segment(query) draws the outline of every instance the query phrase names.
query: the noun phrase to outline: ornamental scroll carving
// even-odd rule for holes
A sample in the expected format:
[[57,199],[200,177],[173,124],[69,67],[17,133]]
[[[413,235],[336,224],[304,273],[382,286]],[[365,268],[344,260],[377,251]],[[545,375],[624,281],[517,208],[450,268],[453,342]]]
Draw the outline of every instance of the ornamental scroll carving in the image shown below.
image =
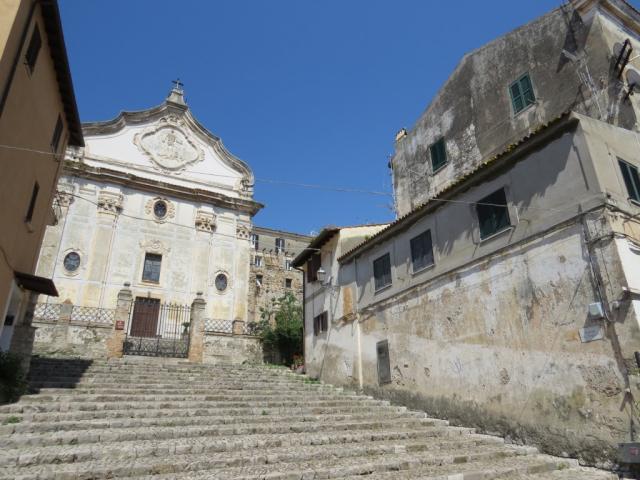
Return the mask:
[[204,157],[204,153],[185,127],[184,122],[174,115],[170,115],[160,119],[159,123],[135,135],[134,142],[138,149],[150,159],[154,167],[162,171],[177,173],[194,163],[201,161]]
[[249,240],[251,232],[251,229],[249,225],[243,224],[237,224],[236,231],[237,238],[247,240]]
[[195,223],[195,227],[197,230],[210,233],[214,231],[216,226],[216,217],[213,213],[205,212],[207,211],[198,210],[196,214]]
[[[175,217],[175,210],[176,212],[175,204],[169,200],[163,197],[155,197],[148,200],[145,204],[145,211],[147,215],[152,216],[154,220],[158,223],[163,223]],[[163,216],[159,216],[155,215],[154,210],[154,205],[158,202],[163,202],[166,206],[166,212]]]
[[99,213],[103,213],[113,215],[117,215],[122,212],[123,206],[123,195],[119,193],[103,190],[98,194],[97,208]]
[[162,241],[155,239],[153,240],[144,240],[139,242],[140,247],[146,252],[164,255],[168,254],[170,252],[171,248],[163,243]]

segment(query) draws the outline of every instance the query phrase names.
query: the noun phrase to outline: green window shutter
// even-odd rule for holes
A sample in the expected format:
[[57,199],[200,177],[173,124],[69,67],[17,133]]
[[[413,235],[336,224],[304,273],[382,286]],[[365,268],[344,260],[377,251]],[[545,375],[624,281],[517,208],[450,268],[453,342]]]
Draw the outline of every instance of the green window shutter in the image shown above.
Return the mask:
[[520,87],[524,101],[524,107],[529,106],[535,102],[535,97],[533,91],[532,85],[528,73],[520,79]]
[[640,201],[640,179],[637,168],[630,164],[624,161],[619,160],[619,164],[624,181],[630,198],[636,201]]
[[485,197],[476,204],[476,209],[478,218],[480,234],[480,238],[483,239],[503,230],[510,226],[510,220],[508,210],[506,195],[504,189],[501,189]]
[[447,159],[444,138],[442,138],[430,146],[430,153],[432,165],[432,169],[434,172],[447,163]]
[[520,86],[518,82],[516,82],[511,85],[510,89],[511,97],[514,113],[518,113],[520,111],[524,108],[524,104],[522,95],[520,90]]

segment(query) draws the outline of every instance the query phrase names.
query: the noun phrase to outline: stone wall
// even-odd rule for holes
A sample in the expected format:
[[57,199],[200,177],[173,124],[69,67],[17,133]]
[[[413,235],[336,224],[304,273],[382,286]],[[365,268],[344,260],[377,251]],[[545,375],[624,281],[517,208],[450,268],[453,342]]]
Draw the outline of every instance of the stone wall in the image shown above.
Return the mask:
[[113,329],[111,325],[65,324],[38,321],[32,324],[36,329],[33,354],[50,357],[55,356],[91,358],[98,358],[107,357],[106,341],[113,335]]
[[238,335],[207,332],[204,337],[203,364],[257,364],[262,363],[263,355],[261,340],[257,337],[245,335]]

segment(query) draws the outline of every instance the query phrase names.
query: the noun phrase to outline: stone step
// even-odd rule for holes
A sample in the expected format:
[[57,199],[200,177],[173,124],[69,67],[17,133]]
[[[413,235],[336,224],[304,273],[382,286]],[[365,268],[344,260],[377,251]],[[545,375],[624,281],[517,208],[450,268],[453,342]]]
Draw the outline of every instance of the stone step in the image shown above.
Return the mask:
[[[149,388],[170,389],[183,389],[191,387],[199,388],[214,389],[218,391],[230,390],[277,391],[281,393],[284,391],[296,392],[301,391],[340,391],[342,389],[325,385],[309,383],[297,383],[285,386],[287,388],[272,388],[273,384],[256,386],[251,384],[246,384],[241,382],[227,383],[185,382],[185,380],[170,382],[160,380],[156,382],[142,382],[126,385],[126,391],[132,390]],[[123,389],[123,383],[119,382],[103,382],[96,378],[95,381],[71,382],[49,381],[31,382],[31,387],[37,390],[53,388],[63,390],[80,391],[84,389],[115,388],[122,393]]]
[[265,455],[273,459],[284,451],[293,452],[297,460],[304,461],[314,457],[308,452],[322,448],[324,454],[338,454],[342,450],[351,450],[351,455],[359,447],[374,447],[379,450],[394,452],[400,444],[404,446],[403,451],[428,451],[453,450],[460,447],[473,449],[484,448],[506,448],[500,440],[493,437],[465,434],[455,429],[447,433],[427,432],[416,430],[394,429],[386,432],[374,431],[360,431],[355,429],[351,432],[324,432],[321,436],[295,433],[286,434],[217,435],[212,437],[207,435],[173,439],[165,439],[105,440],[91,444],[41,446],[36,449],[29,445],[11,449],[3,449],[0,453],[0,460],[4,466],[25,466],[97,461],[112,458],[122,461],[135,458],[162,457],[169,455],[209,455],[219,460],[216,466],[225,467],[250,463],[255,455]]
[[[523,450],[503,446],[477,445],[473,447],[476,453],[469,455],[460,455],[456,442],[443,449],[434,448],[434,453],[423,454],[430,447],[426,443],[414,442],[360,444],[357,440],[346,445],[340,444],[330,448],[320,443],[302,448],[297,438],[289,437],[285,444],[267,450],[254,440],[255,447],[244,447],[243,451],[221,455],[211,455],[212,449],[203,450],[216,444],[200,442],[201,452],[194,454],[184,453],[178,449],[151,456],[125,458],[104,456],[97,460],[91,460],[91,450],[86,451],[86,460],[77,458],[78,452],[70,454],[76,463],[36,465],[4,468],[0,479],[39,479],[73,480],[112,478],[122,478],[138,475],[189,473],[208,470],[206,478],[230,480],[268,478],[292,479],[300,472],[300,478],[312,478],[309,474],[313,472],[316,478],[329,478],[323,474],[334,470],[339,466],[357,469],[363,463],[377,463],[385,469],[400,468],[408,463],[418,465],[437,465],[458,463],[476,460],[495,460],[520,454]],[[23,453],[26,464],[30,461],[29,453]]]
[[[91,385],[74,388],[40,388],[36,391],[28,395],[58,395],[62,394],[73,395],[110,395],[125,394],[129,395],[140,394],[152,395],[171,394],[178,392],[187,394],[228,395],[238,395],[243,394],[257,396],[276,396],[280,397],[283,393],[283,389],[259,389],[229,388],[225,389],[208,387],[198,387],[174,385],[170,387],[161,385],[139,386],[135,386],[129,387],[125,390],[116,386],[108,387],[95,387]],[[354,392],[340,389],[322,388],[304,388],[295,390],[296,395],[315,395],[356,396],[363,397]],[[28,398],[25,395],[22,399]]]
[[208,408],[178,408],[174,406],[166,405],[159,406],[155,405],[147,408],[131,409],[125,408],[118,410],[103,411],[98,409],[94,410],[81,410],[54,412],[40,412],[36,409],[20,413],[0,413],[0,424],[6,424],[19,419],[19,421],[60,421],[100,419],[137,418],[153,418],[177,416],[208,416],[213,414],[220,416],[236,417],[261,415],[274,417],[287,415],[291,418],[295,416],[319,416],[333,414],[345,415],[356,414],[382,415],[404,413],[408,410],[404,407],[379,407],[375,409],[364,410],[360,407],[347,407],[337,408],[333,407],[321,408],[317,407],[313,408],[305,407],[293,408],[289,407],[285,408],[280,407],[270,408],[223,408],[213,411]]
[[[173,415],[165,415],[166,411],[157,411],[157,416],[148,418],[117,418],[105,419],[103,415],[96,419],[86,419],[47,421],[47,418],[31,419],[15,417],[10,424],[0,425],[0,435],[5,435],[67,431],[148,427],[203,425],[223,425],[286,424],[292,421],[291,416],[272,416],[266,415],[240,416],[221,416],[199,415],[181,416],[185,412],[175,411]],[[411,420],[416,422],[427,420],[435,425],[447,426],[449,421],[429,418],[422,412],[412,412],[385,414],[376,412],[367,414],[338,415],[330,414],[315,416],[295,416],[295,422],[304,425],[348,425],[353,422],[372,422],[380,424],[398,425]],[[293,428],[297,428],[293,423]]]
[[[288,424],[252,424],[177,426],[146,427],[114,429],[94,429],[11,435],[0,439],[0,447],[8,449],[30,446],[76,445],[94,443],[123,441],[171,439],[197,437],[232,436],[267,434],[277,435],[298,433],[311,434],[318,432],[328,435],[341,435],[344,430],[340,425],[315,423],[297,424],[292,422]],[[427,419],[418,422],[406,421],[398,421],[397,428],[403,428],[421,432],[424,436],[445,435],[458,435],[474,433],[473,429],[458,427],[449,427]],[[367,433],[373,435],[385,434],[387,430],[382,429],[396,426],[380,423],[363,421],[348,423],[351,432]]]
[[87,401],[83,402],[52,402],[48,403],[28,402],[10,404],[0,406],[0,414],[8,414],[32,412],[61,412],[74,410],[87,411],[104,411],[130,409],[164,408],[179,409],[216,409],[220,408],[229,409],[290,408],[305,408],[311,411],[317,408],[324,409],[331,407],[339,409],[346,408],[352,408],[364,409],[377,407],[382,408],[398,409],[402,407],[391,407],[377,400],[362,399],[358,401],[342,400],[338,397],[331,400],[300,400],[293,398],[286,398],[275,401],[237,401],[233,402],[198,400],[188,400],[142,401],[112,402]]
[[538,473],[533,473],[519,474],[509,477],[510,480],[620,480],[618,475],[608,471],[582,467],[575,467],[550,472]]
[[161,375],[119,374],[89,374],[78,376],[69,376],[61,375],[56,372],[51,374],[33,375],[29,377],[30,382],[36,383],[41,382],[49,382],[80,383],[90,380],[105,382],[114,382],[131,384],[142,383],[150,383],[164,381],[184,381],[214,384],[225,384],[234,383],[266,385],[270,383],[275,384],[282,385],[302,383],[309,380],[279,376],[270,378],[257,375],[254,377],[231,376],[221,377],[214,377],[199,375],[183,375],[178,373],[169,375],[165,374]]

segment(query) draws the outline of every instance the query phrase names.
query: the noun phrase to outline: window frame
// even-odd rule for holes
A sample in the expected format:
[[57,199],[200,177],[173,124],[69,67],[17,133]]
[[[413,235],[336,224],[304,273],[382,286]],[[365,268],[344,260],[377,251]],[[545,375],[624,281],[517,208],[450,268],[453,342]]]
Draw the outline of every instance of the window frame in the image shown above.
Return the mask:
[[[391,256],[389,251],[373,260],[372,265],[374,284],[374,291],[376,293],[389,287],[393,284],[392,273]],[[388,282],[379,285],[378,283],[379,279],[376,275],[376,264],[382,264],[379,262],[384,262],[388,264],[388,272],[385,272],[380,278],[381,281],[385,281],[385,279],[388,275]]]
[[314,282],[318,280],[317,275],[318,270],[320,269],[322,264],[322,260],[321,253],[317,252],[312,255],[307,262],[307,282],[310,283]]
[[285,245],[286,245],[284,237],[276,237],[275,240],[275,253],[277,254],[286,252],[285,251]]
[[39,188],[39,184],[36,180],[33,186],[31,195],[27,211],[25,217],[25,222],[29,224],[32,222],[34,214],[40,187]]
[[[427,269],[435,265],[435,255],[433,245],[433,236],[430,229],[427,229],[419,234],[411,238],[409,242],[410,249],[411,261],[412,273],[418,273]],[[420,267],[416,268],[416,262],[414,256],[414,246],[417,242],[422,236],[426,236],[428,239],[428,244],[430,252],[431,259],[430,263],[426,263]]]
[[61,116],[59,114],[54,129],[50,145],[53,151],[53,152],[57,152],[60,144],[60,140],[61,140],[64,127]]
[[[618,157],[618,164],[627,193],[628,200],[636,204],[640,204],[640,175],[638,171],[638,167],[629,162]],[[625,175],[625,170],[629,177],[628,179]],[[631,191],[632,188],[634,192]]]
[[254,259],[253,266],[258,268],[262,268],[263,266],[263,256],[261,255],[254,255]]
[[[481,198],[474,204],[474,208],[478,225],[478,233],[480,242],[485,241],[510,229],[513,227],[509,204],[509,200],[506,187],[502,186],[491,193]],[[490,232],[483,232],[483,220],[480,211],[489,208],[493,209],[498,208],[498,204],[500,208],[504,208],[504,213],[506,216],[506,222]],[[504,206],[492,201],[491,197],[493,197],[501,191],[504,197]],[[494,205],[480,205],[484,203],[494,203]]]
[[[144,282],[158,284],[160,283],[161,274],[162,270],[162,263],[163,255],[158,253],[150,252],[145,252],[142,268],[142,272],[141,281]],[[148,270],[147,269],[148,261],[150,265],[153,262],[157,262],[157,281],[152,277],[148,277],[147,274]],[[149,266],[152,268],[151,273],[153,274],[155,269],[153,265]],[[149,257],[157,257],[154,259]]]
[[250,243],[253,249],[257,251],[258,249],[259,251],[259,240],[260,236],[258,234],[252,233],[250,239]]
[[[447,165],[449,161],[446,148],[445,137],[441,137],[429,146],[429,152],[432,174],[435,174]],[[440,163],[436,165],[435,160],[436,160],[435,156],[440,156],[441,153],[444,159],[439,159]]]
[[313,326],[314,336],[319,336],[319,335],[328,331],[328,311],[324,311],[313,318]]
[[290,278],[285,278],[285,288],[287,289],[291,289],[292,287],[292,279]]
[[27,48],[24,55],[24,63],[28,70],[30,74],[33,74],[43,44],[42,37],[39,26],[35,23]]
[[[508,88],[513,114],[516,115],[526,110],[531,106],[536,104],[536,95],[530,73],[526,72],[518,77],[515,81],[510,84]],[[524,79],[528,82],[529,88],[525,90],[522,85]],[[517,108],[517,101],[521,100],[522,104],[521,108]],[[518,91],[518,95],[514,95],[513,88],[517,87]],[[529,97],[526,96],[528,92]]]

